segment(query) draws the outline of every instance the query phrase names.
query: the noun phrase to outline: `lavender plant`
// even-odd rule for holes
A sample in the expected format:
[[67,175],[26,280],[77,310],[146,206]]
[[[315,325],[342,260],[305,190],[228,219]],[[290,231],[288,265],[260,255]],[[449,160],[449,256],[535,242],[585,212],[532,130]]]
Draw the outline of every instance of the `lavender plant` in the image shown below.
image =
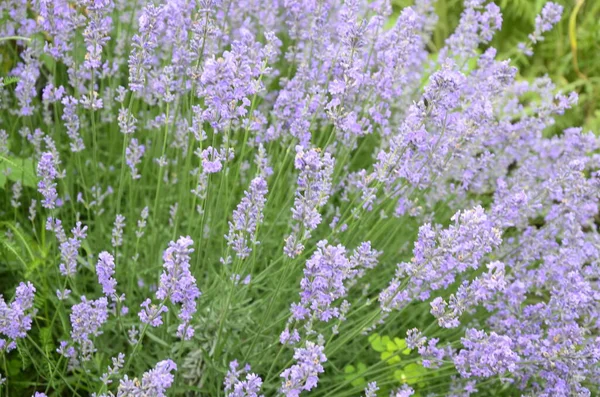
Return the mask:
[[[430,44],[437,21],[433,0],[418,1],[393,18],[389,0],[240,0],[31,0],[6,0],[0,6],[0,106],[1,270],[0,293],[0,396],[232,396],[513,396],[592,396],[600,392],[600,138],[575,126],[552,136],[547,132],[559,115],[578,104],[576,94],[558,91],[550,78],[520,79],[510,59],[501,59],[489,43],[502,26],[501,10],[491,1],[466,0],[459,25],[440,50],[432,54]],[[527,42],[516,49],[528,57],[561,17],[562,7],[546,3]]]

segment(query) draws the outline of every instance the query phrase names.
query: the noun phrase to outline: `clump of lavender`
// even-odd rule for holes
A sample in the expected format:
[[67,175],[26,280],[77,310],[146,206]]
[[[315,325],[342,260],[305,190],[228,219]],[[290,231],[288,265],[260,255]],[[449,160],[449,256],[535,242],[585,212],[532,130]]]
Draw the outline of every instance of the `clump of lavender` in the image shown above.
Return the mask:
[[493,332],[488,335],[485,332],[474,329],[468,329],[464,338],[462,338],[462,343],[464,347],[454,359],[454,362],[460,374],[464,377],[476,376],[479,377],[488,377],[516,371],[518,367],[520,358],[512,349],[513,343],[509,337],[500,335]]
[[414,299],[426,300],[430,297],[431,291],[446,288],[456,280],[457,275],[464,272],[468,269],[477,269],[481,264],[481,260],[502,242],[500,232],[488,218],[482,207],[477,207],[471,210],[456,213],[451,220],[455,223],[445,230],[435,230],[429,223],[419,228],[419,236],[413,251],[413,257],[410,262],[405,262],[398,265],[396,276],[387,289],[383,291],[379,297],[383,310],[399,309]]
[[[0,212],[0,271],[4,296],[0,297],[0,354],[5,356],[0,383],[9,395],[31,395],[36,389],[52,395],[159,396],[185,393],[228,396],[377,395],[480,394],[590,396],[600,393],[600,236],[599,232],[600,138],[579,128],[563,128],[566,112],[577,106],[577,93],[562,92],[549,76],[525,78],[508,56],[489,46],[504,22],[500,7],[490,0],[464,0],[456,29],[440,44],[436,1],[423,0],[401,10],[389,0],[306,1],[148,0],[8,0],[0,3],[0,52],[6,77],[0,77],[0,187],[5,189],[6,210]],[[528,57],[560,20],[563,6],[546,2],[526,43],[516,48]],[[126,298],[140,309],[132,312],[120,303]],[[402,338],[399,327],[411,330]]]

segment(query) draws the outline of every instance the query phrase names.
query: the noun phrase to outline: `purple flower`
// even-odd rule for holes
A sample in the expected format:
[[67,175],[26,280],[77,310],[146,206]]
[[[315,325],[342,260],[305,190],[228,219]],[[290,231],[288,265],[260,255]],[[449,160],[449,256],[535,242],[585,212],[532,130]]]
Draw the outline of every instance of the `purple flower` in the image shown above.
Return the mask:
[[132,134],[135,132],[137,119],[130,113],[128,109],[124,108],[120,108],[118,116],[118,122],[121,133],[126,134]]
[[145,152],[145,146],[139,144],[137,139],[132,138],[126,150],[126,163],[129,167],[131,171],[131,175],[132,179],[138,179],[142,176],[138,173],[137,166],[140,163],[142,158]]
[[108,371],[101,376],[101,381],[106,385],[112,384],[112,379],[109,379],[119,374],[120,369],[124,368],[125,361],[124,359],[126,355],[122,353],[118,353],[117,357],[111,357],[112,366],[108,366]]
[[258,394],[260,391],[262,384],[262,379],[257,375],[249,372],[251,367],[247,364],[242,370],[238,370],[239,364],[236,360],[230,362],[228,371],[224,381],[224,389],[227,397],[264,397]]
[[67,134],[71,141],[70,145],[71,151],[75,153],[84,150],[85,146],[79,132],[80,126],[80,122],[77,110],[78,100],[71,96],[67,96],[62,99],[63,111],[62,120],[65,121],[65,126],[67,130]]
[[33,309],[34,295],[36,291],[35,287],[30,282],[24,283],[22,281],[16,289],[14,300],[9,304],[7,304],[0,293],[0,334],[9,339],[0,338],[0,351],[9,351],[16,348],[16,339],[25,338],[27,333],[31,329],[32,321],[32,315],[36,314]]
[[302,391],[309,391],[318,385],[318,378],[319,374],[324,372],[323,364],[327,359],[324,353],[324,347],[307,340],[305,347],[301,347],[295,348],[294,359],[296,363],[282,372],[280,376],[284,379],[279,391],[287,397],[298,397]]
[[162,319],[162,313],[168,312],[168,308],[164,305],[157,306],[151,303],[151,299],[147,299],[140,305],[143,309],[138,313],[139,318],[143,323],[148,324],[153,327],[157,327],[163,324]]
[[404,384],[399,388],[391,392],[390,397],[409,397],[415,394],[414,390],[410,387],[408,385]]
[[125,226],[125,218],[122,214],[117,214],[115,219],[114,226],[112,230],[111,244],[116,248],[121,246],[123,242],[123,229]]
[[[482,207],[478,206],[472,210],[458,212],[451,218],[455,223],[445,230],[435,230],[429,223],[419,228],[419,235],[414,248],[412,261],[399,264],[396,277],[390,284],[388,288],[381,293],[379,299],[384,310],[398,309],[404,306],[413,299],[425,300],[429,298],[431,291],[446,288],[455,281],[456,275],[465,272],[468,268],[477,269],[481,264],[481,260],[502,242],[500,232],[488,218]],[[408,277],[408,284],[401,291],[400,282],[402,277]]]
[[300,254],[304,249],[303,242],[310,238],[311,233],[321,222],[320,208],[327,202],[331,189],[334,160],[329,153],[320,154],[318,150],[312,149],[306,151],[300,146],[296,146],[295,168],[300,170],[292,213],[292,219],[297,222],[292,223],[292,233],[285,239],[284,253],[293,258]]
[[256,232],[263,219],[263,210],[266,200],[266,195],[268,190],[266,181],[261,177],[256,177],[251,181],[249,189],[244,192],[244,197],[233,212],[233,221],[229,221],[229,234],[224,237],[232,249],[236,252],[238,257],[243,258],[247,257],[253,249],[249,246],[259,243],[256,240]]
[[136,237],[139,239],[143,237],[147,222],[146,222],[149,215],[149,209],[146,205],[142,210],[140,214],[140,218],[137,222],[137,224]]
[[493,262],[487,265],[489,271],[483,274],[482,278],[475,278],[470,284],[466,281],[461,284],[455,294],[451,294],[447,302],[440,297],[435,298],[431,303],[431,313],[438,321],[439,326],[445,328],[454,328],[459,326],[459,318],[464,312],[469,311],[480,303],[485,303],[490,301],[495,293],[505,291],[506,283],[504,276],[504,264],[500,262]]
[[98,280],[103,289],[103,293],[108,297],[113,297],[116,293],[116,280],[112,277],[115,272],[115,268],[114,259],[112,255],[105,251],[102,251],[98,256],[98,262],[96,268],[96,272],[98,276]]
[[110,39],[109,35],[112,28],[112,19],[110,16],[114,5],[112,0],[101,0],[92,2],[87,8],[88,23],[83,32],[83,36],[87,51],[83,65],[87,69],[98,69],[101,65],[102,48]]
[[[181,309],[178,316],[181,321],[176,334],[181,338],[185,340],[191,339],[194,333],[193,327],[191,327],[190,322],[196,311],[196,300],[201,294],[196,285],[196,280],[192,275],[190,271],[190,254],[194,251],[190,246],[194,244],[190,237],[181,237],[175,242],[170,242],[169,246],[163,254],[164,270],[160,277],[160,281],[158,289],[156,293],[156,298],[162,301],[169,299],[173,304],[181,303]],[[143,322],[147,322],[155,326],[160,325],[160,312],[165,311],[167,309],[163,306],[152,313],[147,313],[150,302],[148,299],[143,305],[146,309],[143,319],[141,314],[145,311],[140,312],[140,317]]]
[[379,389],[376,382],[369,382],[367,386],[364,391],[365,392],[364,397],[377,397],[377,392]]
[[72,238],[67,238],[60,220],[49,217],[46,223],[46,229],[54,232],[60,244],[59,248],[61,256],[61,262],[58,268],[63,276],[72,276],[76,274],[77,270],[77,261],[79,254],[81,243],[87,236],[87,226],[82,226],[81,222],[77,222],[75,227],[71,230],[72,234]]
[[126,374],[121,380],[116,394],[121,397],[149,396],[158,397],[166,397],[166,390],[171,387],[174,381],[174,376],[171,372],[177,370],[177,366],[172,360],[169,359],[158,362],[154,368],[144,373],[141,382],[136,379],[130,380]]
[[52,152],[43,153],[37,166],[37,174],[40,179],[38,183],[38,191],[43,195],[42,206],[45,208],[51,209],[55,208],[58,197],[55,180],[58,176],[58,173],[55,167],[54,158]]
[[61,290],[57,289],[56,291],[56,295],[59,300],[66,300],[69,296],[71,294],[71,290],[67,289]]
[[281,344],[285,344],[294,345],[299,342],[301,338],[299,333],[297,329],[293,329],[291,333],[288,327],[280,334],[280,342]]
[[344,281],[347,276],[350,263],[346,256],[346,251],[344,247],[340,245],[336,246],[327,245],[327,241],[320,241],[317,245],[317,249],[310,259],[306,263],[304,271],[304,277],[300,283],[302,290],[300,294],[301,299],[300,303],[305,310],[295,307],[292,311],[297,320],[302,320],[309,313],[322,321],[328,321],[333,318],[339,316],[339,309],[332,306],[332,304],[335,300],[345,296],[346,292]]
[[79,345],[79,350],[80,356],[83,361],[87,361],[91,359],[91,355],[96,351],[92,338],[102,334],[102,327],[108,318],[108,302],[105,296],[96,300],[88,301],[85,296],[81,296],[81,303],[74,305],[70,316],[71,324],[72,328],[71,335],[73,342]]
[[535,23],[535,29],[533,33],[528,36],[532,43],[536,43],[543,40],[543,33],[550,31],[561,19],[563,11],[563,6],[553,2],[547,2],[544,6],[540,14],[536,16]]
[[202,160],[203,173],[210,174],[220,172],[223,166],[222,163],[223,162],[233,159],[233,150],[226,151],[225,149],[218,150],[210,145],[209,147],[201,151],[198,149],[195,154],[200,157]]
[[502,375],[506,372],[514,372],[519,364],[520,358],[513,350],[514,343],[509,337],[496,334],[492,331],[489,335],[482,331],[474,329],[467,329],[464,338],[462,338],[462,343],[464,347],[454,359],[454,363],[457,369],[463,377],[490,377],[496,375]]
[[129,58],[129,86],[132,92],[140,92],[144,89],[148,73],[153,62],[154,51],[158,44],[159,25],[163,22],[159,20],[165,7],[161,6],[157,7],[152,4],[148,4],[144,8],[139,19],[139,33],[132,36],[132,45],[133,49]]

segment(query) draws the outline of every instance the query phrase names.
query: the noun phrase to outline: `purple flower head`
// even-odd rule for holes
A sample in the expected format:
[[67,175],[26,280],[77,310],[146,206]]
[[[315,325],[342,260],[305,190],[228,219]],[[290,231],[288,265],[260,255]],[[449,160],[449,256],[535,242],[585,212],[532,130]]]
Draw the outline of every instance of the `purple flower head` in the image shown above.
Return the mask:
[[137,222],[137,224],[136,237],[139,239],[143,237],[147,222],[147,221],[149,214],[149,209],[146,205],[142,210],[140,214],[140,218]]
[[139,144],[137,138],[132,138],[126,150],[126,154],[125,156],[127,165],[131,171],[131,175],[132,179],[138,179],[142,177],[138,172],[137,167],[140,163],[143,156],[145,152],[145,146]]
[[181,322],[178,328],[177,334],[180,338],[188,340],[192,337],[194,332],[190,324],[192,317],[196,311],[196,300],[201,294],[196,285],[196,280],[192,275],[190,271],[190,255],[194,250],[190,247],[194,244],[189,236],[187,237],[181,237],[175,242],[170,242],[169,246],[163,254],[164,270],[160,277],[160,281],[156,296],[160,301],[168,299],[174,304],[181,303],[181,309],[178,315]]
[[292,219],[296,222],[292,223],[292,233],[285,239],[284,253],[292,258],[298,255],[305,249],[302,242],[310,238],[311,233],[321,222],[320,208],[328,201],[331,189],[334,160],[329,153],[322,154],[316,149],[305,150],[300,146],[296,146],[295,168],[300,170],[292,213]]
[[391,392],[390,397],[409,397],[413,395],[415,393],[413,389],[406,384],[404,384],[399,388]]
[[51,209],[55,208],[58,197],[55,180],[58,176],[58,173],[56,169],[53,154],[50,152],[43,153],[37,166],[37,174],[40,179],[38,183],[38,190],[44,198],[41,205],[45,208]]
[[136,129],[136,125],[137,119],[130,113],[128,109],[124,108],[120,108],[118,116],[118,122],[121,133],[129,135],[134,133]]
[[34,295],[36,291],[35,287],[30,282],[24,283],[22,281],[16,289],[14,300],[8,305],[0,294],[0,334],[9,339],[0,338],[0,351],[9,351],[16,348],[16,340],[22,338],[26,337],[27,333],[31,328],[32,322]]
[[536,43],[539,41],[543,41],[543,34],[549,31],[561,20],[562,14],[564,9],[562,5],[552,2],[547,2],[544,6],[540,14],[536,16],[535,23],[535,29],[533,33],[528,36],[532,43]]
[[[429,298],[431,291],[446,288],[455,281],[456,275],[465,272],[468,268],[477,269],[481,264],[481,260],[502,242],[500,232],[488,218],[482,207],[478,206],[471,210],[456,213],[451,219],[455,223],[445,230],[435,230],[429,223],[419,228],[419,235],[413,250],[413,257],[410,262],[398,264],[397,277],[391,282],[389,287],[380,294],[380,301],[384,310],[388,311],[394,308],[401,308],[413,299],[425,300]],[[399,281],[401,277],[408,277],[408,285],[401,291]]]
[[290,332],[289,328],[286,328],[280,335],[280,343],[283,344],[294,345],[299,342],[301,338],[299,333],[297,329],[294,329]]
[[236,252],[238,257],[243,258],[247,257],[253,249],[249,246],[257,244],[255,237],[256,232],[263,219],[263,209],[266,202],[266,195],[268,190],[266,181],[261,177],[257,177],[251,181],[249,189],[244,192],[244,197],[233,212],[233,221],[229,221],[229,234],[224,237],[232,249]]
[[96,300],[88,301],[85,296],[81,296],[81,303],[77,304],[72,307],[72,311],[70,317],[72,329],[71,333],[71,337],[74,342],[79,345],[79,351],[82,361],[88,361],[96,350],[93,343],[92,338],[102,334],[102,327],[108,318],[108,302],[105,296]]
[[489,335],[482,331],[474,329],[467,329],[464,338],[462,338],[462,343],[464,347],[454,358],[454,363],[457,369],[463,377],[490,377],[496,375],[501,375],[507,372],[513,372],[517,369],[520,359],[513,349],[515,344],[509,337],[496,334],[492,331]]
[[207,174],[220,172],[223,166],[223,162],[233,159],[233,152],[230,148],[228,153],[225,149],[218,150],[210,146],[202,151],[197,150],[196,153],[202,160],[203,173],[207,173]]
[[163,324],[162,319],[162,313],[166,313],[169,309],[164,305],[157,306],[151,303],[151,299],[147,299],[140,305],[142,309],[138,314],[139,318],[143,323],[148,324],[153,327],[157,327]]
[[112,230],[111,244],[116,248],[121,246],[123,242],[123,229],[125,226],[125,218],[122,214],[117,214],[115,219],[114,226]]
[[[339,310],[331,305],[335,300],[345,296],[346,292],[344,281],[347,276],[350,263],[346,256],[346,251],[344,247],[340,245],[336,246],[327,245],[327,241],[322,241],[317,244],[318,248],[309,260],[307,260],[303,278],[300,283],[302,290],[300,294],[301,300],[301,305],[311,312],[311,314],[322,321],[328,321],[333,318],[339,316]],[[303,318],[297,318],[298,321]]]
[[59,266],[59,270],[62,275],[70,277],[77,273],[78,256],[82,241],[87,237],[87,226],[82,226],[81,222],[77,222],[75,227],[72,230],[72,237],[67,239],[59,219],[48,218],[46,228],[55,232],[60,243],[59,249],[60,251],[62,261]]
[[367,386],[364,391],[365,392],[364,397],[377,397],[377,392],[379,389],[376,382],[369,382]]
[[294,359],[296,363],[282,372],[280,376],[284,379],[279,391],[287,397],[298,397],[302,391],[309,391],[317,386],[319,374],[324,372],[323,364],[327,359],[324,353],[324,347],[307,340],[305,347],[301,347],[295,348]]
[[144,373],[141,382],[136,379],[130,380],[126,374],[121,380],[117,392],[117,396],[143,396],[166,397],[166,391],[170,388],[174,381],[174,376],[171,372],[177,370],[177,366],[172,360],[169,359],[158,362],[154,368]]
[[98,262],[96,268],[96,272],[98,276],[98,280],[103,289],[103,293],[108,297],[113,297],[116,293],[116,286],[117,282],[113,277],[115,270],[114,257],[104,250],[98,256]]
[[143,91],[145,87],[147,79],[147,75],[151,68],[154,62],[154,51],[159,43],[159,30],[162,23],[161,18],[164,10],[164,6],[156,6],[152,4],[148,4],[144,8],[139,18],[139,33],[132,36],[132,51],[129,57],[129,88],[134,92],[139,93]]
[[72,96],[67,96],[62,99],[61,103],[64,105],[62,119],[65,123],[65,126],[67,130],[67,134],[71,141],[70,145],[71,151],[75,153],[84,150],[85,146],[80,134],[80,121],[77,112],[77,106],[80,102]]
[[247,365],[241,370],[238,369],[239,365],[237,361],[235,360],[229,363],[229,368],[224,381],[224,389],[227,397],[264,397],[258,394],[262,386],[262,380],[258,375],[248,372],[252,369]]

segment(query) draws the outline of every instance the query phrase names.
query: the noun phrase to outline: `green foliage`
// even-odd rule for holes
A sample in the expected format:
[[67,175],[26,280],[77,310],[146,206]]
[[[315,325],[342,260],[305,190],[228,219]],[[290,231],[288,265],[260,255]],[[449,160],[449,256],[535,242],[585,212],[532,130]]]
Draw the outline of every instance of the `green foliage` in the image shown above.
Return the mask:
[[32,158],[19,158],[8,156],[0,155],[0,188],[3,188],[7,180],[8,179],[14,182],[19,181],[21,182],[23,186],[35,188],[37,183],[37,178],[35,172],[35,168]]

